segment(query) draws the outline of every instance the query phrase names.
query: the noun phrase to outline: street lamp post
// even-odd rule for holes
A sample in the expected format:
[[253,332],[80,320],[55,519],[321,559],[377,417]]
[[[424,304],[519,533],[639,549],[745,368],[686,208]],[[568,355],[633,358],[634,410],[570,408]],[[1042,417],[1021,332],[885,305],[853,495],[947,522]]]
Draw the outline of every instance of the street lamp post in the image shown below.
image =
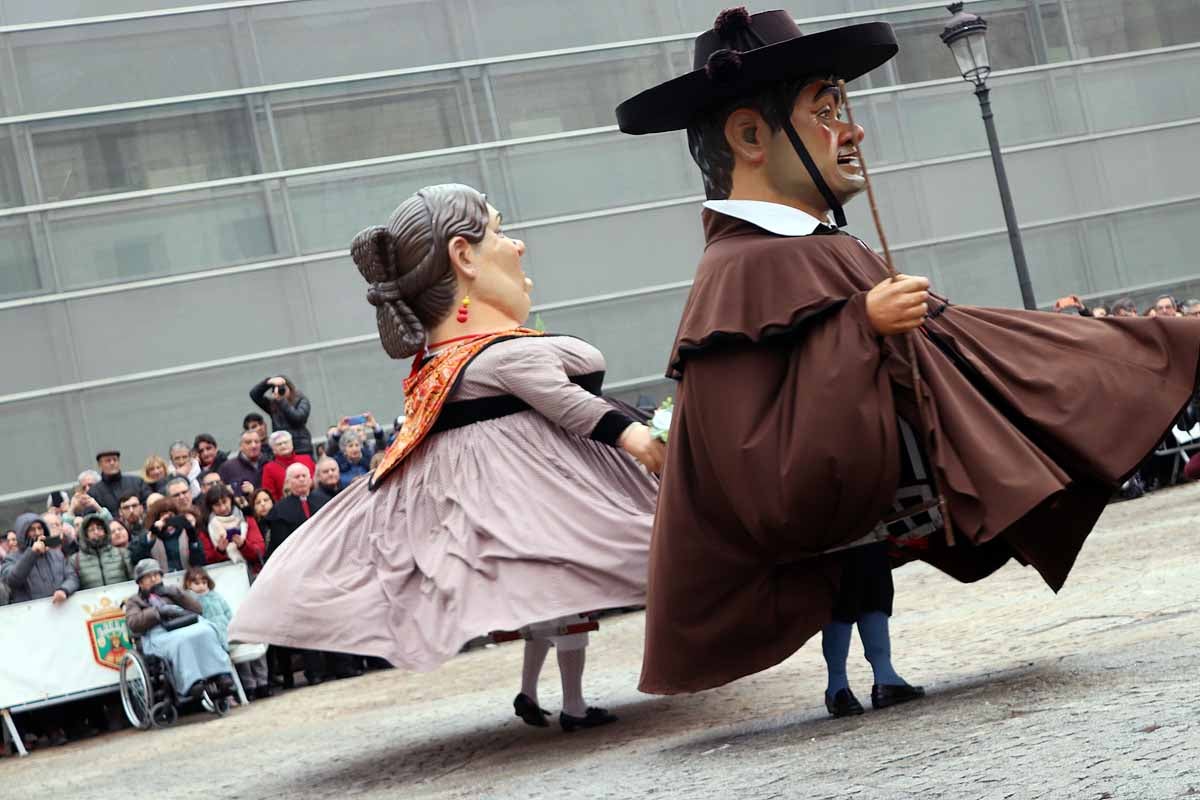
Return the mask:
[[974,84],[975,94],[979,101],[987,136],[1023,303],[1026,309],[1036,310],[1036,303],[995,126],[986,81],[991,71],[986,45],[987,22],[977,15],[963,12],[963,2],[955,2],[946,7],[953,15],[941,34],[941,40],[951,49],[964,79]]

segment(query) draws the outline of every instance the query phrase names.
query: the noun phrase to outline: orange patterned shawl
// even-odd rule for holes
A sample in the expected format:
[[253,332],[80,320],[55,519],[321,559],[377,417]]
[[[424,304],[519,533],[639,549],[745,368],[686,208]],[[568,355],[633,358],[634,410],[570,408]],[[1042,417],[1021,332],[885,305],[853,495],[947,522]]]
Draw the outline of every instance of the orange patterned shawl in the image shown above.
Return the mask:
[[371,475],[370,486],[372,490],[410,453],[422,442],[434,425],[447,399],[455,387],[465,367],[485,348],[499,341],[520,337],[544,335],[540,331],[519,327],[511,330],[486,335],[441,352],[404,381],[405,405],[405,420],[400,431],[386,452],[383,460]]

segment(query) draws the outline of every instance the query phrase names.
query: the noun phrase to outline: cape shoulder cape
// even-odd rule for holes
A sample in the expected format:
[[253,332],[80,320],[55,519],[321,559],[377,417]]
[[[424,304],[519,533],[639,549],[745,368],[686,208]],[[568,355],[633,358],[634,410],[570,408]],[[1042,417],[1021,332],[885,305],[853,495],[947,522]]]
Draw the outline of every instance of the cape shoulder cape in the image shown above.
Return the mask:
[[866,535],[892,503],[898,475],[897,414],[924,435],[961,542],[951,548],[935,540],[919,556],[962,581],[979,580],[1013,557],[1034,567],[1053,590],[1061,588],[1087,535],[1116,487],[1146,458],[1193,394],[1200,360],[1200,325],[1181,319],[1092,319],[1036,312],[955,306],[936,309],[915,337],[931,428],[921,430],[904,342],[877,336],[865,317],[865,296],[888,275],[882,260],[850,235],[779,237],[732,217],[705,210],[706,248],[672,349],[667,376],[680,380],[652,545],[642,691],[665,693],[709,688],[779,663],[828,622],[844,556],[820,554]]

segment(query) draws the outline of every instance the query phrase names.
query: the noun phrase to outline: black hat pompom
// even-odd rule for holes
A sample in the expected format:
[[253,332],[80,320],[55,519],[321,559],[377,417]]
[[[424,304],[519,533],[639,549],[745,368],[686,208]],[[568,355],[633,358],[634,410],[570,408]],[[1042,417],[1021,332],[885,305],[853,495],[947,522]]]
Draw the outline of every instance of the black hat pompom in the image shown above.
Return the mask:
[[750,28],[750,15],[746,7],[740,6],[723,10],[717,17],[714,23],[714,30],[723,41],[729,41],[739,32]]
[[742,59],[740,53],[731,49],[721,49],[713,52],[708,59],[705,66],[705,71],[710,80],[717,85],[726,85],[734,82],[740,77],[742,68]]

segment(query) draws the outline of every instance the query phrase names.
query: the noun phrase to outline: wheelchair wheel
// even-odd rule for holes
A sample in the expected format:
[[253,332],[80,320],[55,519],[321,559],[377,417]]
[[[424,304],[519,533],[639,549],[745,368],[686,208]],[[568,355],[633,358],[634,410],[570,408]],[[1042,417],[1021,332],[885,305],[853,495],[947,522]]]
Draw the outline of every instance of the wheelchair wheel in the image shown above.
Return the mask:
[[154,701],[151,676],[144,660],[137,652],[131,650],[124,653],[119,664],[121,701],[124,712],[131,725],[142,730],[150,728],[153,723],[153,715]]
[[157,728],[163,728],[168,727],[176,722],[178,718],[178,710],[170,700],[163,700],[154,705],[151,710],[151,717],[153,726]]

